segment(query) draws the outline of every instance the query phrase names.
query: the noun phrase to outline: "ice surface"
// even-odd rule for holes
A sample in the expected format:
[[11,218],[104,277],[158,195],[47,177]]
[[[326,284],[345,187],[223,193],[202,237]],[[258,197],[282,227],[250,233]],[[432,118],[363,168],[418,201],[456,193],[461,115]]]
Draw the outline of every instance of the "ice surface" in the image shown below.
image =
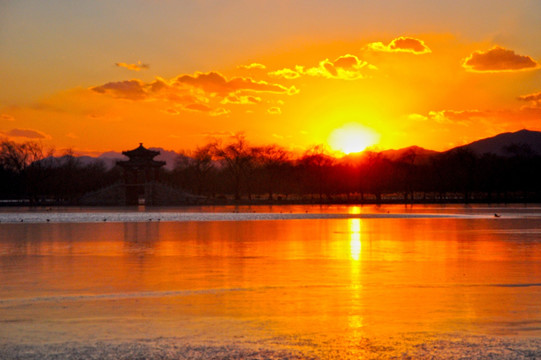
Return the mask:
[[541,339],[527,338],[489,337],[485,336],[450,334],[435,336],[428,334],[417,334],[388,338],[374,338],[364,337],[351,342],[348,347],[338,347],[332,342],[317,344],[296,339],[273,338],[257,342],[240,341],[230,344],[191,344],[182,338],[169,338],[143,339],[136,341],[115,343],[103,341],[83,344],[78,342],[36,345],[0,344],[0,358],[5,359],[38,360],[69,359],[145,359],[149,360],[196,359],[212,360],[216,359],[291,359],[339,359],[343,360],[356,359],[538,359],[541,355]]
[[0,223],[87,223],[110,222],[175,222],[198,221],[246,221],[269,220],[296,220],[319,219],[352,219],[356,218],[363,219],[389,218],[491,218],[487,215],[445,214],[429,214],[425,213],[413,214],[409,213],[389,214],[374,213],[370,214],[324,213],[232,213],[220,212],[216,213],[186,212],[16,212],[12,213],[0,213]]

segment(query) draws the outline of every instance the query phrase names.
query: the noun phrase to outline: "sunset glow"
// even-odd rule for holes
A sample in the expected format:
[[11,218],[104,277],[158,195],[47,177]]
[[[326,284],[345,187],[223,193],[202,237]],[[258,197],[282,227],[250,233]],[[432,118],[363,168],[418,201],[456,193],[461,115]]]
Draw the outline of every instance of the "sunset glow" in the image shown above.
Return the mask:
[[329,137],[329,144],[332,149],[347,154],[360,152],[377,143],[379,139],[379,135],[372,130],[355,123],[347,124],[333,131]]
[[[376,144],[381,150],[415,145],[439,151],[501,133],[524,129],[541,130],[541,106],[537,95],[541,90],[541,46],[538,41],[539,23],[534,14],[541,14],[541,2],[482,1],[458,6],[450,2],[383,2],[375,1],[326,3],[296,2],[248,2],[233,0],[227,4],[202,2],[154,2],[144,1],[86,2],[83,6],[60,0],[50,4],[33,0],[0,4],[0,53],[6,54],[0,58],[0,137],[20,142],[37,141],[60,152],[67,149],[89,154],[130,149],[140,142],[170,150],[191,149],[242,131],[252,145],[276,144],[290,150],[302,151],[318,143],[347,154]],[[346,128],[353,122],[372,131]],[[483,14],[483,19],[472,18],[471,14]]]

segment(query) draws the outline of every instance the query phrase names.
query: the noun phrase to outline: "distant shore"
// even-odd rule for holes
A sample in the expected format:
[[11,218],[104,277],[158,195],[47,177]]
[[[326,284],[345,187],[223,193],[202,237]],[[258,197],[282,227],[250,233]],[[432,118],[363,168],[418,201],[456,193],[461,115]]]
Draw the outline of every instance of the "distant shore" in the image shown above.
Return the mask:
[[[406,200],[394,197],[384,197],[380,200],[368,197],[362,200],[353,198],[348,199],[341,196],[327,198],[301,198],[279,199],[266,199],[258,198],[237,200],[230,198],[208,198],[200,201],[190,202],[182,202],[170,204],[146,204],[143,202],[139,204],[149,207],[218,206],[252,206],[265,205],[269,206],[292,205],[354,205],[358,206],[369,205],[422,205],[437,204],[441,205],[450,204],[461,204],[463,205],[474,204],[508,205],[513,204],[541,204],[541,198],[536,196],[528,198],[519,197],[477,198],[472,198],[466,201],[462,198],[451,196],[443,199],[437,198],[420,198]],[[76,202],[68,202],[51,200],[31,201],[28,199],[9,199],[7,200],[0,200],[0,207],[16,207],[25,206],[34,208],[56,206],[78,207],[82,206],[89,207],[109,207],[114,208],[122,205],[101,204],[99,203],[91,204],[83,204]],[[139,206],[137,205],[127,205],[130,206]]]

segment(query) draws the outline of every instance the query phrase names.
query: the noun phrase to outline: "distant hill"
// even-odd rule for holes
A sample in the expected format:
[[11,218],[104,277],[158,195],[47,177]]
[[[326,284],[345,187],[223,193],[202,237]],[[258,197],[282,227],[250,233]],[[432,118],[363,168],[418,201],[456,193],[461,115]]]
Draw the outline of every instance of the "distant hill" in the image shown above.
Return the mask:
[[[102,162],[108,170],[109,169],[113,168],[118,160],[128,160],[128,158],[120,153],[113,151],[108,151],[96,157],[82,155],[84,156],[75,156],[78,163],[84,166],[87,166],[97,162]],[[174,167],[176,159],[178,155],[177,152],[165,150],[161,148],[150,148],[150,150],[158,151],[161,153],[154,159],[157,160],[166,162],[165,168],[171,171]],[[63,165],[73,157],[66,155],[61,156],[50,156],[42,160],[42,163],[47,166],[58,167]]]
[[404,160],[409,157],[411,158],[414,164],[418,164],[425,163],[433,156],[439,153],[439,152],[422,148],[418,146],[412,146],[404,148],[395,150],[393,149],[381,151],[381,154],[388,159],[394,161],[400,160]]
[[515,132],[502,133],[493,137],[482,139],[469,144],[454,148],[448,151],[452,151],[459,148],[465,148],[473,151],[475,154],[480,155],[490,153],[502,156],[511,156],[512,154],[509,150],[509,146],[516,145],[528,148],[532,150],[534,154],[541,155],[541,132],[526,130],[525,129]]
[[[160,161],[165,161],[166,163],[165,168],[168,170],[172,170],[175,165],[176,159],[179,155],[175,152],[161,148],[152,147],[148,150],[159,151],[161,154],[154,158],[155,160]],[[99,155],[97,159],[104,160],[107,165],[114,166],[117,160],[127,160],[127,157],[118,152],[110,151]]]
[[[492,137],[483,139],[442,152],[435,151],[416,146],[405,147],[407,148],[385,150],[380,152],[382,156],[392,161],[405,160],[409,157],[413,160],[414,164],[423,164],[428,162],[436,154],[451,152],[462,148],[471,150],[477,155],[481,155],[491,153],[501,156],[513,156],[513,145],[516,151],[530,151],[534,154],[541,155],[541,132],[524,129],[516,132],[503,133]],[[127,160],[127,157],[118,152],[112,151],[101,153],[98,157],[84,156],[77,157],[80,164],[89,165],[100,160],[109,169],[115,166],[117,160]],[[149,150],[159,151],[161,153],[154,159],[166,162],[165,168],[170,171],[174,168],[178,153],[158,147],[153,147]],[[68,156],[62,156],[60,157],[49,157],[41,161],[49,165],[60,166],[70,159]],[[342,160],[344,161],[355,161],[364,157],[365,153],[346,155]]]

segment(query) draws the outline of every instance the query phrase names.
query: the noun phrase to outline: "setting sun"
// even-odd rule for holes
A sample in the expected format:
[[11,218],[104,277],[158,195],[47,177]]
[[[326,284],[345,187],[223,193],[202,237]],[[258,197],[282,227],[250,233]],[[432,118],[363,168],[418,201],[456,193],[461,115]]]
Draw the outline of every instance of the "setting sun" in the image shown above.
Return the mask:
[[349,123],[335,130],[329,135],[328,142],[330,147],[334,150],[347,154],[359,152],[363,151],[368,147],[378,143],[379,139],[379,135],[371,129],[363,126],[357,123]]

